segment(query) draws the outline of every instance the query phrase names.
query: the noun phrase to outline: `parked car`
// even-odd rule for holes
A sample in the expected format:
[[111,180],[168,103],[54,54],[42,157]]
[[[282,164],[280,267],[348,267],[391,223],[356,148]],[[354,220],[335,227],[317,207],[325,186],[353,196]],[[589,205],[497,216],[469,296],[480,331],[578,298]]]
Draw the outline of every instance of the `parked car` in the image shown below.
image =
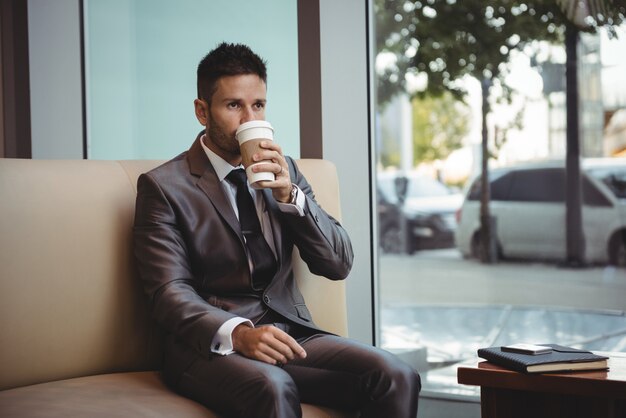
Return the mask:
[[[378,173],[378,188],[379,240],[383,252],[392,253],[406,252],[412,254],[418,250],[440,248],[449,248],[454,246],[454,231],[456,227],[456,212],[460,207],[463,198],[461,193],[452,190],[442,183],[427,176],[411,173],[406,176],[406,197],[403,203],[398,197],[396,182],[400,174],[387,172]],[[403,247],[406,238],[406,249]]]
[[[565,197],[566,183],[564,163],[560,161],[521,165],[490,170],[490,213],[495,219],[495,237],[499,257],[544,260],[566,260],[566,218]],[[606,161],[594,160],[582,161],[582,228],[585,241],[585,261],[591,263],[607,263],[618,265],[626,265],[626,201],[624,193],[624,181],[626,177],[626,161],[619,159]],[[468,187],[465,200],[459,213],[455,239],[460,252],[467,257],[478,257],[481,239],[480,232],[480,175]]]
[[626,158],[599,158],[597,159],[587,159],[584,163],[588,174],[600,180],[607,185],[618,199],[626,199]]

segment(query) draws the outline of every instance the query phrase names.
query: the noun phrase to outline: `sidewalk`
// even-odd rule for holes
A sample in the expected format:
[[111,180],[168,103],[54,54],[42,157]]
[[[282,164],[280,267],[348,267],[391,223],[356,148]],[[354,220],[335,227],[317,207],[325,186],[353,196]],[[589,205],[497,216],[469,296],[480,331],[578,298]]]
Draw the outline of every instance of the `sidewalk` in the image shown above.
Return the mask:
[[380,256],[380,307],[399,304],[481,304],[563,307],[626,311],[626,269],[617,269],[613,267],[596,267],[580,269],[563,268],[553,264],[514,262],[502,262],[492,265],[486,265],[473,260],[464,260],[456,249],[424,251],[411,256],[388,255]]
[[597,267],[581,269],[566,269],[553,264],[515,262],[503,262],[493,265],[484,265],[476,261],[463,259],[455,249],[422,252],[412,256],[381,256],[380,261],[380,315],[382,347],[393,350],[421,349],[426,351],[427,364],[416,365],[420,370],[423,380],[423,396],[433,410],[440,406],[436,403],[445,399],[466,404],[477,404],[479,389],[456,384],[456,369],[459,363],[477,361],[476,350],[481,347],[501,345],[517,342],[547,343],[552,342],[600,351],[626,351],[626,270],[609,267]]

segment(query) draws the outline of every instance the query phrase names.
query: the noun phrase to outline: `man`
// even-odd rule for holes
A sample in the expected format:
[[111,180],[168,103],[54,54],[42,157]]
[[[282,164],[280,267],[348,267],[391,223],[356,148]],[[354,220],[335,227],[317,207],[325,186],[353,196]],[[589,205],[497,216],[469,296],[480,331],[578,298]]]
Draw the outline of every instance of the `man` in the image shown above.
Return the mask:
[[[283,156],[280,146],[272,141],[265,141],[253,160],[266,162],[255,166],[255,170],[275,173],[275,180],[263,182],[261,191],[244,186],[230,173],[242,164],[235,132],[239,125],[250,120],[264,120],[266,100],[266,64],[246,46],[223,43],[207,55],[198,66],[198,97],[194,102],[196,118],[205,128],[188,151],[139,178],[134,233],[135,251],[141,280],[152,302],[154,315],[166,333],[163,373],[168,384],[177,391],[228,417],[301,417],[300,401],[349,410],[360,410],[363,417],[416,417],[420,381],[416,372],[385,351],[324,332],[315,326],[294,280],[290,259],[294,244],[312,272],[336,279],[345,279],[351,268],[353,256],[350,242],[344,228],[317,205],[310,186],[291,158]],[[240,226],[249,212],[239,200],[251,192],[258,217],[268,267],[258,262],[252,236]]]

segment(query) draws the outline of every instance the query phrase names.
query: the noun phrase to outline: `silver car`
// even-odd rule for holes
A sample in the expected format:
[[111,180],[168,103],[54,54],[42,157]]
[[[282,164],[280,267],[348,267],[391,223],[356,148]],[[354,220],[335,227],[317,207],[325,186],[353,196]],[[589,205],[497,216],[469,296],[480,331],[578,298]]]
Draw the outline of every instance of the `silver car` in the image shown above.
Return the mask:
[[[491,214],[496,220],[496,240],[499,257],[514,258],[563,261],[566,256],[565,170],[563,161],[529,164],[490,170]],[[582,227],[585,240],[585,262],[626,266],[626,160],[622,159],[583,160],[582,169],[582,197],[583,201],[582,216]],[[480,243],[480,176],[471,183],[457,217],[458,225],[455,236],[456,244],[465,257],[477,257]]]

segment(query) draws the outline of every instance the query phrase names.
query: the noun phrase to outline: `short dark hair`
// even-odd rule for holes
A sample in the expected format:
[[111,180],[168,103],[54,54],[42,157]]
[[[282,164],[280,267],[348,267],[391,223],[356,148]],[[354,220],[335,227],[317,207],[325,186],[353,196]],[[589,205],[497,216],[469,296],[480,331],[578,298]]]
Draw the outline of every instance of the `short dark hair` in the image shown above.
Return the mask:
[[229,76],[249,74],[257,74],[266,84],[267,78],[266,62],[251,50],[247,45],[241,44],[235,44],[223,42],[205,56],[200,62],[197,69],[197,94],[199,99],[203,99],[209,102],[216,89],[216,83],[218,79],[225,76]]

